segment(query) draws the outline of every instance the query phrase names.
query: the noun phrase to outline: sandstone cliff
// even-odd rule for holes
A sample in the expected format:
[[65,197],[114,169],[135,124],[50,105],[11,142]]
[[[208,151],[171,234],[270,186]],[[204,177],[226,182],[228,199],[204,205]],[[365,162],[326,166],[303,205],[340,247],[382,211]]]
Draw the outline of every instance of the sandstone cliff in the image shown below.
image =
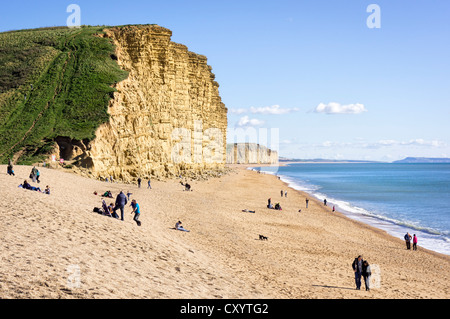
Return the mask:
[[278,164],[278,152],[270,149],[265,146],[254,143],[236,143],[227,145],[227,149],[226,162],[229,164]]
[[127,182],[137,178],[172,176],[204,173],[205,171],[217,172],[224,168],[226,159],[226,144],[227,110],[219,95],[218,85],[205,56],[199,55],[189,51],[186,46],[171,41],[172,31],[156,25],[115,27],[105,30],[105,36],[115,43],[117,62],[121,68],[129,72],[128,78],[116,84],[117,91],[110,103],[108,112],[110,116],[109,122],[100,126],[96,132],[96,138],[88,145],[79,145],[75,148],[81,151],[76,154],[83,153],[83,166],[90,168],[94,177],[113,177]]

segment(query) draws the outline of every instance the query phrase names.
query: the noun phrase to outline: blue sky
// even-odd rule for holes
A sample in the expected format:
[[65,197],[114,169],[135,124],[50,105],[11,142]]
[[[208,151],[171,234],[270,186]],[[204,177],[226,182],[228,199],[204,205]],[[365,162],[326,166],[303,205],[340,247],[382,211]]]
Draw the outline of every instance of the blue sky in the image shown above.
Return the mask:
[[[236,137],[237,128],[257,130],[260,141],[269,140],[282,156],[301,158],[358,159],[391,161],[409,156],[450,157],[450,0],[387,1],[371,0],[245,1],[110,1],[31,1],[3,2],[0,14],[0,31],[29,28],[65,25],[68,15],[66,9],[69,4],[78,4],[81,9],[81,25],[112,25],[154,23],[173,30],[173,41],[185,44],[193,52],[206,55],[220,85],[220,94],[228,109],[229,142],[240,141]],[[380,7],[380,28],[369,28],[366,21],[372,13],[366,10],[371,3]],[[261,136],[267,131],[278,133],[268,136]]]

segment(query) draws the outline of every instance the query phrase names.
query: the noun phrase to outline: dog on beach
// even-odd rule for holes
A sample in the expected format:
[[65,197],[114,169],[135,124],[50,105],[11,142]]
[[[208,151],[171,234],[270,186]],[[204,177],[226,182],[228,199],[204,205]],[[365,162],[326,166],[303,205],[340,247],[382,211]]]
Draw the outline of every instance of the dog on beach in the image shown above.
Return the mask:
[[262,240],[268,240],[268,237],[261,235],[259,235],[259,239]]

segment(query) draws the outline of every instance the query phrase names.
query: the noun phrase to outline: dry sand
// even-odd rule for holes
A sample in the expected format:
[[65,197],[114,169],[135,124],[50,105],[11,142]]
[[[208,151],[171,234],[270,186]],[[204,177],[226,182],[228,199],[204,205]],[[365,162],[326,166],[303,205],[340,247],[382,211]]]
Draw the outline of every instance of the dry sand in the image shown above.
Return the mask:
[[[280,189],[287,189],[286,185],[275,177],[237,168],[225,176],[204,181],[192,181],[193,192],[185,192],[178,180],[152,181],[152,190],[147,189],[146,179],[141,187],[96,181],[59,170],[41,168],[41,189],[50,184],[52,195],[17,188],[29,174],[31,166],[15,166],[16,177],[6,175],[6,165],[0,168],[0,227],[1,239],[0,298],[180,298],[184,299],[249,298],[253,299],[346,298],[424,298],[429,299],[450,297],[450,258],[421,248],[417,251],[406,251],[403,240],[391,237],[382,231],[349,219],[339,213],[333,213],[321,203],[310,199],[309,208],[305,210],[305,194],[289,189],[287,198],[280,198]],[[120,190],[131,192],[140,205],[142,226],[138,227],[132,219],[131,207],[126,206],[125,222],[93,213],[93,207],[101,205],[101,197],[93,192],[101,194],[110,189],[115,197]],[[374,267],[377,284],[370,292],[355,289],[351,263],[359,253]],[[283,211],[268,210],[266,206],[268,197],[282,205]],[[173,230],[174,225],[180,219],[190,233]],[[268,236],[267,242],[259,240],[259,233]],[[256,210],[255,214],[242,212],[243,209]]]

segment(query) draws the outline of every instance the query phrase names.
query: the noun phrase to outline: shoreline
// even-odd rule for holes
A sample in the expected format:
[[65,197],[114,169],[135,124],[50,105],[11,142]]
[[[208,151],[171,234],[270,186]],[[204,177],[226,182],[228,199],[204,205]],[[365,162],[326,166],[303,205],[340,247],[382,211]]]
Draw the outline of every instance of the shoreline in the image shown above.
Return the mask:
[[[375,228],[353,220],[340,213],[330,213],[319,201],[300,191],[289,188],[287,197],[280,197],[280,189],[288,189],[286,183],[269,174],[258,174],[241,166],[235,167],[222,177],[192,182],[192,191],[187,193],[177,180],[152,181],[152,189],[126,184],[102,182],[58,170],[42,169],[40,186],[51,185],[51,195],[21,189],[17,187],[29,174],[30,166],[15,166],[16,177],[6,176],[6,166],[0,165],[0,176],[4,204],[0,209],[3,219],[0,229],[3,239],[0,243],[0,252],[4,268],[0,275],[0,298],[62,298],[91,299],[95,298],[214,299],[439,299],[450,297],[450,258],[419,247],[419,251],[407,251],[403,241]],[[140,205],[142,226],[138,227],[132,219],[131,208],[126,207],[125,222],[93,213],[92,208],[99,205],[101,197],[92,193],[110,189],[114,196],[121,190],[130,191]],[[356,290],[351,265],[354,258],[361,253],[373,267],[375,283],[370,292]],[[68,287],[68,269],[79,266],[81,278],[79,287]],[[278,211],[266,207],[269,196],[273,203],[280,202],[284,210]],[[179,219],[189,233],[173,230],[174,225]],[[309,208],[305,210],[305,196],[310,197]],[[267,241],[258,239],[259,234],[269,237]]]
[[[327,198],[330,207],[335,206],[336,208],[336,213],[340,213],[350,219],[380,230],[395,238],[402,240],[402,238],[406,232],[412,232],[412,230],[406,226],[392,222],[387,221],[376,216],[365,215],[361,213],[354,212],[340,204],[341,201],[333,198]],[[296,182],[286,175],[278,175],[278,173],[273,174],[272,172],[263,172],[278,177],[291,189],[300,192],[304,196],[308,196],[315,199],[321,204],[324,200],[311,191],[296,188]],[[426,231],[419,229],[415,229],[414,232],[418,233],[420,238],[427,241],[427,247],[432,246],[433,242],[440,243],[444,240],[432,238],[430,236]],[[426,248],[422,246],[422,248],[438,254],[441,254],[450,258],[450,254],[442,251]],[[263,166],[251,166],[246,168],[253,171],[258,171],[256,168]],[[365,209],[354,206],[351,206],[355,209],[360,209],[365,211]],[[299,164],[297,163],[288,163],[291,164]],[[329,212],[333,209],[329,208]],[[350,205],[352,203],[345,203]]]
[[[309,198],[315,201],[317,205],[322,205],[322,209],[333,214],[349,220],[353,222],[358,225],[358,227],[371,229],[371,230],[387,236],[391,237],[392,240],[396,240],[400,242],[404,246],[404,241],[399,237],[393,236],[388,230],[375,226],[369,222],[361,221],[348,215],[351,213],[344,210],[337,210],[334,212],[332,212],[332,206],[323,207],[323,202],[315,196],[311,194],[306,191],[298,190],[290,186],[290,182],[279,179],[291,190],[297,192],[301,195]],[[420,248],[428,253],[432,254],[438,257],[441,257],[445,259],[450,258],[450,255],[427,248],[421,246]],[[373,217],[369,217],[366,219],[370,219]],[[331,200],[329,203],[333,203]]]

